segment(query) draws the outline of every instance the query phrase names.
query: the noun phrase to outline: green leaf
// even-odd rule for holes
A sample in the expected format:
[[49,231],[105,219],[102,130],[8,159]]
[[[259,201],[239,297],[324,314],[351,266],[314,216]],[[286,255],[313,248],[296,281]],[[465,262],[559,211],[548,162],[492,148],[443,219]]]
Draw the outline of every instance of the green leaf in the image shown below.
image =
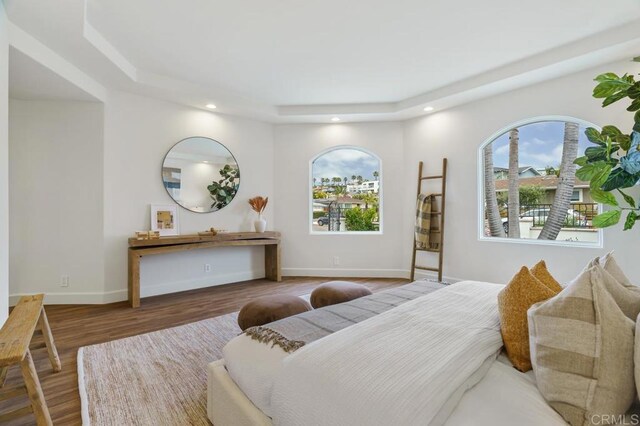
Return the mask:
[[622,90],[618,92],[606,97],[602,103],[602,107],[606,107],[618,101],[627,97],[628,95],[627,91]]
[[627,109],[627,111],[633,112],[636,111],[640,110],[640,97],[635,99],[634,99]]
[[574,160],[574,164],[578,165],[579,166],[586,166],[584,165],[588,164],[588,157],[584,156],[580,157],[579,157]]
[[607,158],[607,152],[606,148],[602,147],[589,147],[585,150],[585,154],[591,162],[599,161],[608,159]]
[[624,199],[631,207],[636,208],[636,204],[634,198],[629,195],[622,191],[623,190],[618,189],[618,192],[622,195]]
[[604,142],[602,138],[601,134],[597,129],[590,127],[585,130],[585,134],[590,142],[604,146]]
[[623,134],[622,133],[616,126],[612,125],[607,125],[603,127],[601,131],[601,135],[610,137],[613,139],[618,136]]
[[635,62],[640,62],[640,56],[636,57],[634,57],[633,60]]
[[634,211],[630,211],[627,216],[625,222],[623,230],[625,231],[628,230],[632,229],[639,217],[638,216]]
[[593,218],[593,226],[597,228],[603,228],[612,226],[618,223],[621,217],[621,210],[613,210],[607,211],[598,215]]
[[618,203],[614,195],[610,192],[604,191],[600,189],[596,188],[591,188],[590,194],[593,200],[600,203],[612,206],[618,206]]
[[637,99],[640,95],[640,82],[636,82],[634,85],[627,90],[627,95],[632,99]]
[[594,80],[594,81],[598,82],[602,82],[612,80],[620,78],[614,73],[605,73],[597,76]]
[[640,110],[634,114],[634,120],[635,124],[634,125],[633,130],[637,132],[640,132]]
[[596,162],[587,164],[579,169],[575,173],[577,178],[583,181],[591,181],[594,176],[603,170],[608,169],[609,172],[611,170],[611,166],[606,163],[607,162],[601,161]]
[[618,139],[620,146],[624,151],[628,151],[631,145],[631,139],[629,135],[621,135]]
[[611,191],[615,189],[626,188],[634,186],[637,181],[638,181],[638,177],[632,175],[620,168],[616,168],[611,172],[606,181],[602,184],[601,189],[605,191]]

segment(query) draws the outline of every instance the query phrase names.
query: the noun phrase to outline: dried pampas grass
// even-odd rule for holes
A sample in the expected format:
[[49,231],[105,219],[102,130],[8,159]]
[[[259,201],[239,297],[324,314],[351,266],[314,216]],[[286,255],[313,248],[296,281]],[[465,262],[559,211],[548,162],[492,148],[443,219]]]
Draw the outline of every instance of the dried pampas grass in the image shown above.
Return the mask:
[[256,197],[249,199],[249,203],[254,211],[261,215],[263,211],[264,211],[268,203],[268,197],[264,198],[261,196],[256,196]]

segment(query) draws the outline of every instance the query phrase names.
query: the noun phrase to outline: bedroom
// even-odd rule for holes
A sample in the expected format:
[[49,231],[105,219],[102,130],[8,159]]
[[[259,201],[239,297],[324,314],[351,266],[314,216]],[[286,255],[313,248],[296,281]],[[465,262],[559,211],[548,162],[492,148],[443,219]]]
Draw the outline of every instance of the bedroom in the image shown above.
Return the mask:
[[[419,161],[424,162],[424,175],[440,174],[444,157],[448,160],[445,235],[443,239],[443,281],[454,284],[425,297],[427,302],[465,279],[507,285],[523,265],[532,266],[542,259],[555,279],[565,287],[595,258],[615,250],[615,260],[632,283],[640,283],[640,267],[633,252],[638,246],[638,227],[623,231],[626,211],[619,224],[598,230],[592,217],[611,208],[594,203],[589,184],[579,190],[574,203],[597,206],[590,213],[575,207],[577,224],[563,227],[561,241],[514,238],[509,224],[531,231],[527,217],[508,221],[503,237],[485,236],[484,147],[494,146],[494,167],[509,169],[507,151],[510,129],[520,128],[521,166],[559,168],[562,150],[534,151],[539,161],[524,156],[530,138],[526,126],[540,122],[579,123],[578,149],[585,149],[585,127],[614,125],[630,133],[635,119],[627,98],[602,108],[602,99],[593,97],[596,76],[606,73],[637,75],[640,65],[631,59],[640,55],[640,5],[630,0],[612,6],[598,2],[546,2],[524,6],[501,1],[478,4],[465,1],[455,8],[445,2],[356,3],[346,9],[341,3],[256,2],[232,4],[196,1],[168,3],[74,0],[51,4],[27,0],[5,0],[0,11],[0,316],[3,322],[22,296],[42,294],[63,370],[53,374],[45,350],[32,354],[53,424],[151,424],[194,414],[193,424],[207,424],[207,365],[222,358],[223,346],[240,331],[232,316],[248,303],[266,296],[307,296],[324,283],[338,280],[362,284],[377,295],[410,283]],[[221,210],[200,202],[183,208],[170,180],[163,179],[163,162],[176,143],[192,137],[203,137],[230,153],[240,174],[235,196]],[[269,199],[262,215],[271,239],[231,241],[237,246],[219,246],[140,257],[138,287],[140,308],[130,308],[129,239],[159,226],[151,217],[153,206],[175,215],[174,233],[194,236],[214,228],[221,234],[253,233],[259,216],[247,202],[258,195]],[[365,231],[345,232],[346,217],[337,212],[337,223],[320,226],[314,210],[329,217],[335,191],[361,192],[363,184],[376,184],[374,215]],[[313,174],[314,164],[336,149],[354,149],[371,157],[377,167]],[[165,345],[172,344],[181,359],[199,353],[182,379],[176,373],[160,387],[157,375],[134,371],[144,362],[166,366],[157,357],[172,353]],[[0,413],[29,405],[28,397],[0,400]],[[357,193],[341,204],[369,211],[366,194]],[[188,410],[175,408],[179,385],[192,397]],[[417,253],[417,265],[436,265],[439,253]],[[152,398],[126,392],[133,382],[155,391]],[[22,384],[20,368],[10,367],[6,387]],[[554,195],[536,200],[536,212],[553,203]],[[417,270],[416,280],[438,279],[432,272]],[[112,364],[118,373],[110,381],[101,366]],[[8,424],[35,424],[32,413]],[[318,340],[328,342],[354,332],[345,330]],[[220,340],[208,345],[197,338],[202,332]],[[638,202],[638,185],[622,190]],[[312,179],[337,177],[348,180],[322,184]],[[565,240],[587,234],[593,237],[588,243]],[[494,181],[507,192],[509,179]],[[230,407],[231,424],[242,424]],[[502,214],[508,220],[508,207],[501,200]],[[562,128],[553,147],[561,146]],[[104,391],[104,401],[90,397]]]

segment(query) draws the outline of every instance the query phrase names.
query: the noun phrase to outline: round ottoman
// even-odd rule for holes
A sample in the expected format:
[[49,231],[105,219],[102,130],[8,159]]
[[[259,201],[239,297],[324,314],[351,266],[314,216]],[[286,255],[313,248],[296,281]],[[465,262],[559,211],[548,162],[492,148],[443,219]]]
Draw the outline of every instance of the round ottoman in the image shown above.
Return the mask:
[[243,331],[249,328],[266,324],[291,316],[308,311],[313,309],[308,302],[299,297],[290,295],[273,295],[271,296],[265,296],[255,299],[243,306],[238,315],[238,324]]
[[366,286],[346,281],[333,281],[322,284],[312,291],[310,301],[312,306],[317,309],[326,306],[347,302],[364,296],[371,295],[372,293]]

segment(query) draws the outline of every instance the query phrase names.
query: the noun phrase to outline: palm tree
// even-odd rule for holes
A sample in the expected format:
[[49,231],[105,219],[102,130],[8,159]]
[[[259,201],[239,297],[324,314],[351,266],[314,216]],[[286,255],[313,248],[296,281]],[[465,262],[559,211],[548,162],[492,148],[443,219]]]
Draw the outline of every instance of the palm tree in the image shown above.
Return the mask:
[[317,178],[314,177],[313,180],[313,186],[315,187],[316,186],[316,182]]
[[344,177],[343,180],[345,187],[347,183],[348,178],[347,180],[347,177]]
[[355,182],[357,178],[357,177],[356,175],[352,175],[351,178],[352,182]]
[[549,240],[555,240],[565,221],[570,204],[575,182],[575,174],[576,166],[574,162],[577,156],[578,148],[578,138],[579,126],[577,123],[565,122],[564,133],[563,151],[555,197],[548,216],[538,239]]
[[379,172],[378,171],[374,171],[373,174],[374,180],[378,180],[379,174]]
[[334,187],[337,182],[338,184],[342,182],[342,178],[341,178],[337,176],[335,177],[333,177],[332,180],[334,184]]
[[362,176],[358,175],[356,178],[358,182],[358,184],[362,184],[363,180]]
[[346,195],[346,186],[337,186],[335,189],[334,194],[337,196]]
[[520,230],[519,217],[520,213],[519,196],[519,172],[518,153],[519,133],[518,129],[511,129],[509,137],[509,160],[508,183],[508,236],[511,238],[520,238]]
[[505,235],[500,214],[498,207],[495,186],[493,160],[493,156],[492,143],[488,143],[483,150],[484,164],[484,185],[486,212],[491,236],[496,237],[504,237]]

